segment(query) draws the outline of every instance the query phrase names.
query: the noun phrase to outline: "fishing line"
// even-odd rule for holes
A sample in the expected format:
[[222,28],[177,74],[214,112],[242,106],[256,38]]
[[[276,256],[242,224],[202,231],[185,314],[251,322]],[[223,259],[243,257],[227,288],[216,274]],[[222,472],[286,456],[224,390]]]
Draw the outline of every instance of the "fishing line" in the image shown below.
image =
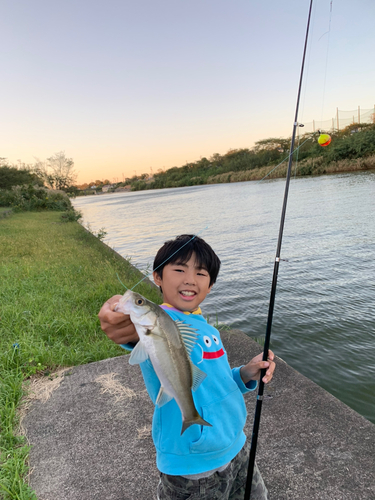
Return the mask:
[[299,125],[298,130],[298,147],[296,149],[297,152],[295,164],[294,177],[294,179],[296,179],[296,175],[298,162],[300,143],[300,126],[302,125]]
[[[305,78],[306,84],[304,85],[303,94],[301,102],[301,106],[300,117],[301,122],[304,122],[304,111],[306,99],[307,86],[308,88],[307,82],[309,82],[309,74],[311,57],[312,49],[310,45],[307,50],[307,56],[306,69]],[[316,11],[316,7],[314,6],[313,5],[312,14],[310,31],[311,35],[310,36],[312,40],[314,37],[315,21]]]
[[[160,265],[147,274],[133,286],[130,290],[132,291],[132,290],[146,279],[150,277],[153,273],[155,271],[165,264],[168,261],[183,248],[188,244],[195,238],[204,231],[208,229],[209,226],[204,227],[202,230],[195,234],[185,243],[172,254],[165,259]],[[120,283],[123,285],[126,290],[129,290],[122,282],[117,272],[116,273],[117,277]]]
[[[313,0],[310,0],[310,4],[304,46],[300,75],[297,99],[290,152],[285,189],[277,246],[271,290],[266,332],[264,346],[263,357],[262,362],[267,361],[268,357],[274,306],[276,293],[277,279],[279,266],[283,232],[285,219],[291,173],[292,163],[292,155],[298,123],[298,114],[305,61]],[[250,452],[244,500],[249,500],[250,498],[254,468],[260,421],[263,398],[264,386],[263,379],[267,370],[262,368],[259,382],[259,386],[255,412]]]
[[[309,136],[303,143],[291,152],[290,152],[288,156],[286,157],[277,165],[268,173],[261,179],[258,181],[256,182],[258,183],[262,182],[268,176],[281,165],[288,159],[292,157],[295,152],[299,150],[307,141],[311,139],[311,136]],[[313,136],[314,138],[315,134],[313,134]]]
[[116,271],[116,275],[118,280],[121,284],[126,290],[129,290],[124,284],[121,280],[117,272]]
[[322,38],[327,34],[328,34],[327,48],[326,53],[325,70],[324,74],[323,93],[322,101],[321,122],[321,127],[322,129],[323,119],[324,106],[325,94],[326,83],[327,73],[328,62],[329,48],[330,38],[331,26],[332,10],[332,6],[333,0],[331,0],[330,5],[329,30],[320,37],[318,41]]
[[326,32],[322,35],[320,37],[318,40],[318,41],[325,36],[325,35],[330,33],[331,22],[332,12],[332,6],[333,0],[331,0],[330,5],[330,13],[329,24],[329,28],[327,32]]

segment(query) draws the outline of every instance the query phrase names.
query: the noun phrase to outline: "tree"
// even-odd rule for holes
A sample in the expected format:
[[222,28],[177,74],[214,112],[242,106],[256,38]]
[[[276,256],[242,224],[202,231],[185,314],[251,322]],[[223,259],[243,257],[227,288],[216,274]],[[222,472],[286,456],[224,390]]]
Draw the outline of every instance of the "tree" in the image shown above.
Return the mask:
[[49,184],[51,188],[63,190],[67,191],[76,181],[77,175],[74,169],[74,163],[73,159],[66,157],[65,152],[62,151],[57,153],[51,157],[47,159],[46,165],[45,176],[45,181]]
[[3,164],[0,168],[0,189],[10,189],[14,186],[27,185],[36,185],[43,186],[43,180],[35,173],[30,172],[26,169],[19,169],[13,166]]

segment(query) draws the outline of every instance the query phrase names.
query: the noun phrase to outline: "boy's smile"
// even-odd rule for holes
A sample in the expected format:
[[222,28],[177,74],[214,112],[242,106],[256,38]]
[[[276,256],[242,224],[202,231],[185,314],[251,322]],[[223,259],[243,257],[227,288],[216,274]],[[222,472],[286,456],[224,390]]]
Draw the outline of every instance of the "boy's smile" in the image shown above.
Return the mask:
[[177,262],[172,264],[166,264],[162,271],[162,278],[155,270],[153,274],[155,284],[163,289],[163,301],[182,311],[193,311],[198,308],[205,298],[207,294],[211,291],[212,285],[210,287],[210,276],[207,270],[196,266],[196,260],[194,252],[187,263],[181,263]]

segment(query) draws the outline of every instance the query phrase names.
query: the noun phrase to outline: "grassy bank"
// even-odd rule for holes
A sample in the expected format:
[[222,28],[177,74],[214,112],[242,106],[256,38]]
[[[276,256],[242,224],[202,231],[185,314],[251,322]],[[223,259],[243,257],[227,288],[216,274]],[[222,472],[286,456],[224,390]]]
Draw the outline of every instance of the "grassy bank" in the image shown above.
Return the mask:
[[[292,164],[292,175],[300,176],[315,175],[321,175],[338,173],[361,172],[359,171],[375,170],[375,156],[335,161],[330,163],[326,163],[323,157],[309,158]],[[260,180],[267,176],[267,179],[285,178],[288,166],[288,161],[285,161],[274,170],[269,166],[242,171],[232,171],[222,174],[212,176],[207,179],[208,184],[250,181],[255,180]]]
[[[0,298],[1,302],[0,325],[0,499],[35,500],[36,496],[26,484],[28,448],[24,439],[18,432],[19,418],[18,413],[24,393],[25,381],[37,373],[47,377],[60,367],[88,363],[124,354],[123,350],[108,339],[101,330],[97,314],[104,301],[111,296],[124,291],[115,274],[128,286],[135,284],[140,278],[140,273],[105,246],[76,222],[62,223],[60,212],[28,212],[13,214],[9,217],[0,219]],[[156,302],[161,302],[157,290],[143,282],[136,290]]]

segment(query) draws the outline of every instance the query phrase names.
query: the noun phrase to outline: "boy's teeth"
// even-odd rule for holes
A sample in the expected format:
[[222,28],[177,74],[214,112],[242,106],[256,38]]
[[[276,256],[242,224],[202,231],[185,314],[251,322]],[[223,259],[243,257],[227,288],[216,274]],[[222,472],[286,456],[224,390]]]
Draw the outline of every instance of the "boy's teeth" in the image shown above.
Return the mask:
[[185,291],[180,292],[184,295],[188,296],[192,296],[196,294],[194,293],[195,292]]

